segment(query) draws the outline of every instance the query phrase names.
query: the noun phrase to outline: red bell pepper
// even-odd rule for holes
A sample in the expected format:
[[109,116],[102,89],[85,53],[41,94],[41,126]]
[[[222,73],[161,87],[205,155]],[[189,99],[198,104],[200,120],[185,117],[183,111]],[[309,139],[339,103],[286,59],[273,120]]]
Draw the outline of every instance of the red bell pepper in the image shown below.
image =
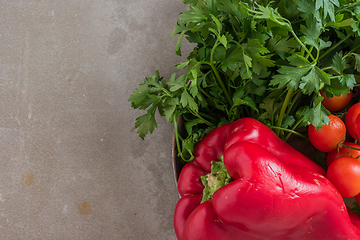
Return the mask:
[[[186,164],[180,174],[178,181],[178,188],[181,198],[177,204],[174,215],[174,225],[176,234],[179,240],[201,240],[205,239],[228,240],[254,240],[277,239],[295,240],[304,239],[310,240],[333,239],[360,239],[360,218],[354,213],[348,210],[341,196],[335,187],[326,179],[324,169],[282,140],[267,126],[252,118],[243,118],[238,121],[221,126],[213,130],[196,145],[193,153],[195,157],[193,161]],[[231,182],[214,190],[213,196],[208,199],[204,198],[201,176],[212,184],[212,180],[217,180],[223,172],[219,171],[219,175],[210,174],[212,167],[212,162],[222,162],[221,156]]]

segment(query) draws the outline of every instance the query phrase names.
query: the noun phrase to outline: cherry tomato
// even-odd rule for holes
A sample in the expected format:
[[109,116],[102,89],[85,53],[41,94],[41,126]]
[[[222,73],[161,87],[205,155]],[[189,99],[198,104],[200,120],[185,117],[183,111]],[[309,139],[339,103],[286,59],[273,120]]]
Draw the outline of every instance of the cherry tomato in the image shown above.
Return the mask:
[[309,139],[312,145],[317,149],[323,152],[329,152],[336,149],[344,142],[346,134],[346,128],[344,122],[340,118],[336,116],[331,114],[329,117],[330,121],[328,125],[324,124],[320,129],[316,130],[315,126],[310,125],[308,129],[308,133]]
[[352,90],[350,89],[349,93],[338,96],[333,95],[332,97],[328,98],[325,94],[324,92],[320,91],[321,96],[325,97],[324,98],[322,102],[323,106],[328,110],[332,112],[340,111],[341,110],[347,106],[350,102],[352,98]]
[[360,193],[360,161],[354,158],[350,157],[340,157],[331,163],[327,171],[326,176],[330,181],[338,190],[343,197],[354,197]]
[[[348,157],[358,158],[356,157],[360,156],[360,145],[352,142],[346,142],[342,145],[346,145],[332,151],[331,151],[327,154],[326,161],[327,166],[329,166],[332,162],[338,158],[347,156]],[[348,146],[352,148],[348,148],[345,146]],[[350,149],[353,148],[355,149]],[[357,149],[359,150],[354,150]]]
[[357,139],[355,135],[355,122],[357,117],[360,113],[360,102],[355,104],[347,111],[347,112],[345,116],[345,122],[346,128],[349,134],[355,139]]

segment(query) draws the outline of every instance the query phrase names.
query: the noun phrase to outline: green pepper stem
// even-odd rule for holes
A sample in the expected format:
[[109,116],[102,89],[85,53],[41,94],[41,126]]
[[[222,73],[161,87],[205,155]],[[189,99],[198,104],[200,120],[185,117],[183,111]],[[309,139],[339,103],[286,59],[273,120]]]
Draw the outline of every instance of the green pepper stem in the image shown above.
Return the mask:
[[212,161],[211,164],[211,173],[209,173],[201,177],[202,184],[204,185],[202,202],[212,199],[212,197],[215,191],[227,184],[231,182],[232,180],[225,167],[223,160],[221,161]]

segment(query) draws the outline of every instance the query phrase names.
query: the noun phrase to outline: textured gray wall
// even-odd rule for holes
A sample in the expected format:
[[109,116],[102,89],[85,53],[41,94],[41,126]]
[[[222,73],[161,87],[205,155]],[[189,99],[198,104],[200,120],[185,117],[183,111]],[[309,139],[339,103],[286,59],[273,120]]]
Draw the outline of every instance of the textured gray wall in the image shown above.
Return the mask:
[[178,199],[171,160],[172,125],[166,123],[164,119],[159,119],[158,129],[143,142],[134,131],[134,120],[141,112],[132,109],[127,99],[143,78],[157,70],[166,78],[176,69],[172,66],[182,59],[175,55],[175,39],[169,38],[180,12],[187,7],[179,0],[1,0],[0,8],[0,239],[123,239],[127,240],[148,239],[176,239],[173,229],[173,210]]

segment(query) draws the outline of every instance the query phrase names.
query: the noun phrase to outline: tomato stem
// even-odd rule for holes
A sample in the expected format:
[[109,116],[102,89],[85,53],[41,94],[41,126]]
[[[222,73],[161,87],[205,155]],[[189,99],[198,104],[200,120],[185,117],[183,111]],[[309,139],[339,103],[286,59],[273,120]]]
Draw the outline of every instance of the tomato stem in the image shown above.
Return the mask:
[[360,151],[360,148],[358,148],[352,147],[342,143],[341,144],[340,142],[339,147],[345,147],[349,149]]
[[355,138],[356,136],[355,140],[356,142],[360,139],[359,138],[355,132]]

